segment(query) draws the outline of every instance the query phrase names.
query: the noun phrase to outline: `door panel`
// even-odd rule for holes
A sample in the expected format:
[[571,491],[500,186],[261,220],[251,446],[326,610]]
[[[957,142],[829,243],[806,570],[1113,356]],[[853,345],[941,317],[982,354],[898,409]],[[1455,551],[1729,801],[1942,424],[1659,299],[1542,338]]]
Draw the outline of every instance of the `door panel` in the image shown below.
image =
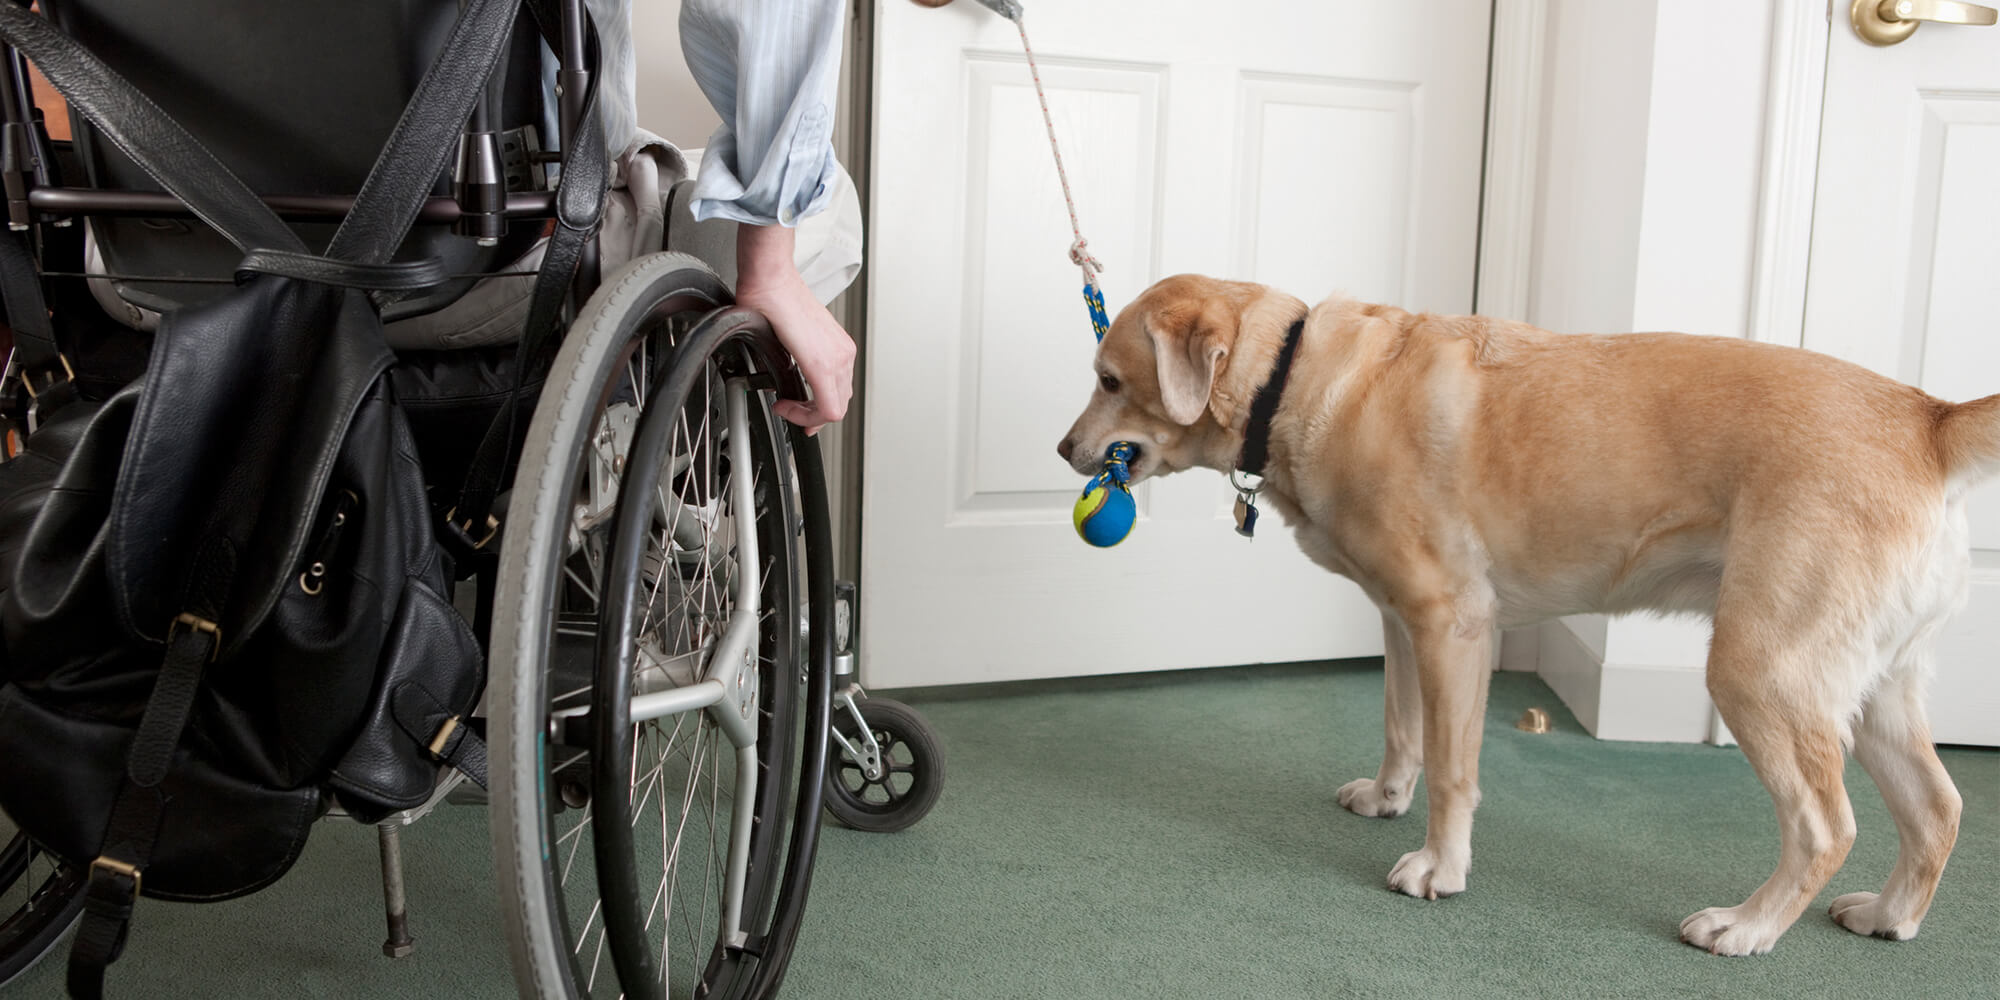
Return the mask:
[[[1957,402],[2000,391],[2000,221],[2000,78],[2000,28],[1924,25],[1907,41],[1879,49],[1857,39],[1838,3],[1829,53],[1807,298],[1804,346],[1851,360]],[[1989,481],[1967,494],[1974,567],[1969,607],[1946,627],[1937,644],[1938,668],[1931,695],[1932,734],[1939,742],[2000,745],[2000,519],[2000,485]]]
[[[1138,487],[1140,522],[1125,544],[1099,552],[1074,537],[1069,512],[1082,483],[1053,450],[1091,392],[1093,350],[1065,207],[1015,26],[967,0],[934,11],[904,0],[882,0],[877,9],[876,110],[870,271],[869,390],[863,524],[863,664],[871,685],[908,686],[1379,654],[1379,615],[1354,586],[1309,564],[1274,514],[1253,543],[1234,535],[1229,512],[1233,496],[1220,473],[1189,472]],[[1104,0],[1087,4],[1036,4],[1027,18],[1085,237],[1107,268],[1101,279],[1113,313],[1160,276],[1187,271],[1266,281],[1313,302],[1337,290],[1413,308],[1467,312],[1472,296],[1490,2],[1449,0],[1405,4],[1248,2],[1222,9],[1209,2]]]

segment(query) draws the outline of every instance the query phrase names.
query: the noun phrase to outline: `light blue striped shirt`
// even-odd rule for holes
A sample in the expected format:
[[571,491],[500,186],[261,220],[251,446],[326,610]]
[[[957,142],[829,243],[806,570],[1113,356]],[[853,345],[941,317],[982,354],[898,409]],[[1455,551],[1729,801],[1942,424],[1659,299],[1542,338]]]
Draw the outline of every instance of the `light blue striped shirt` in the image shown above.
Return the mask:
[[[844,0],[683,0],[679,22],[681,44],[690,72],[722,120],[705,150],[690,207],[698,219],[722,218],[751,224],[792,226],[829,204],[838,168],[831,142],[845,14]],[[620,155],[636,133],[636,58],[661,58],[659,53],[635,54],[632,42],[630,0],[586,0],[599,31],[602,59],[598,101],[611,154]]]
[[829,203],[838,166],[831,144],[846,6],[841,0],[683,0],[679,24],[682,48],[691,73],[722,119],[704,154],[690,207],[698,219],[722,218],[755,224],[793,226]]

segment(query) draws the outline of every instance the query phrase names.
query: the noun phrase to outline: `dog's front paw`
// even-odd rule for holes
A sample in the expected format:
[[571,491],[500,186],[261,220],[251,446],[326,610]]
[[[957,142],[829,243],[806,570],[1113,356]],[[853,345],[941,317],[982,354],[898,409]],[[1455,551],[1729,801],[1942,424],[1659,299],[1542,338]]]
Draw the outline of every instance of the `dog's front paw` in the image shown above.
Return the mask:
[[1717,955],[1739,956],[1769,953],[1784,930],[1783,926],[1771,927],[1769,922],[1747,917],[1740,906],[1727,908],[1715,907],[1706,909],[1688,917],[1681,923],[1680,936],[1684,942]]
[[1411,794],[1407,788],[1399,793],[1394,787],[1384,789],[1375,779],[1364,778],[1352,781],[1342,786],[1337,793],[1337,801],[1344,808],[1358,815],[1369,817],[1391,818],[1403,815],[1410,807]]
[[1919,922],[1898,918],[1887,913],[1878,894],[1873,892],[1856,892],[1836,897],[1828,911],[1836,922],[1854,933],[1892,940],[1908,940],[1917,934]]
[[1468,863],[1464,861],[1448,862],[1441,860],[1429,847],[1403,855],[1390,874],[1388,881],[1390,889],[1418,898],[1436,899],[1457,894],[1466,888]]

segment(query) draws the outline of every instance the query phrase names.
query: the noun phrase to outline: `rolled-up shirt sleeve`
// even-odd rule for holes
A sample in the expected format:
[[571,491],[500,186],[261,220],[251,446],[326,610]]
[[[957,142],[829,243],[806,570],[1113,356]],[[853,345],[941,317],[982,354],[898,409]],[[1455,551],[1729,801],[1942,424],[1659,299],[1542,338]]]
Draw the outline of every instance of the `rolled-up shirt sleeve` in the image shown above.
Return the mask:
[[792,226],[827,206],[838,167],[831,143],[845,9],[841,0],[684,0],[679,21],[681,42],[689,70],[723,121],[706,148],[690,207],[697,219],[722,218],[751,224]]

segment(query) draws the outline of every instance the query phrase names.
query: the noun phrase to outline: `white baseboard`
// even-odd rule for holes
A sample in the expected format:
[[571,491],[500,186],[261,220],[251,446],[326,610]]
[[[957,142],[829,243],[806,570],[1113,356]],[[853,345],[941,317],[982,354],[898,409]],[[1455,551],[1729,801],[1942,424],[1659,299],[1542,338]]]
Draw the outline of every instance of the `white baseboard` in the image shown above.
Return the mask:
[[1589,733],[1598,736],[1600,691],[1603,666],[1596,653],[1566,625],[1558,620],[1537,625],[1538,673]]
[[[1681,667],[1654,667],[1602,662],[1594,650],[1559,620],[1508,633],[1503,639],[1502,668],[1517,669],[1527,660],[1588,732],[1603,740],[1688,743],[1731,742],[1725,727],[1718,726],[1701,670]],[[1515,638],[1516,633],[1532,633],[1532,637]]]
[[1604,740],[1689,743],[1708,742],[1711,736],[1713,711],[1702,671],[1676,667],[1654,667],[1607,663],[1603,669],[1596,736]]

